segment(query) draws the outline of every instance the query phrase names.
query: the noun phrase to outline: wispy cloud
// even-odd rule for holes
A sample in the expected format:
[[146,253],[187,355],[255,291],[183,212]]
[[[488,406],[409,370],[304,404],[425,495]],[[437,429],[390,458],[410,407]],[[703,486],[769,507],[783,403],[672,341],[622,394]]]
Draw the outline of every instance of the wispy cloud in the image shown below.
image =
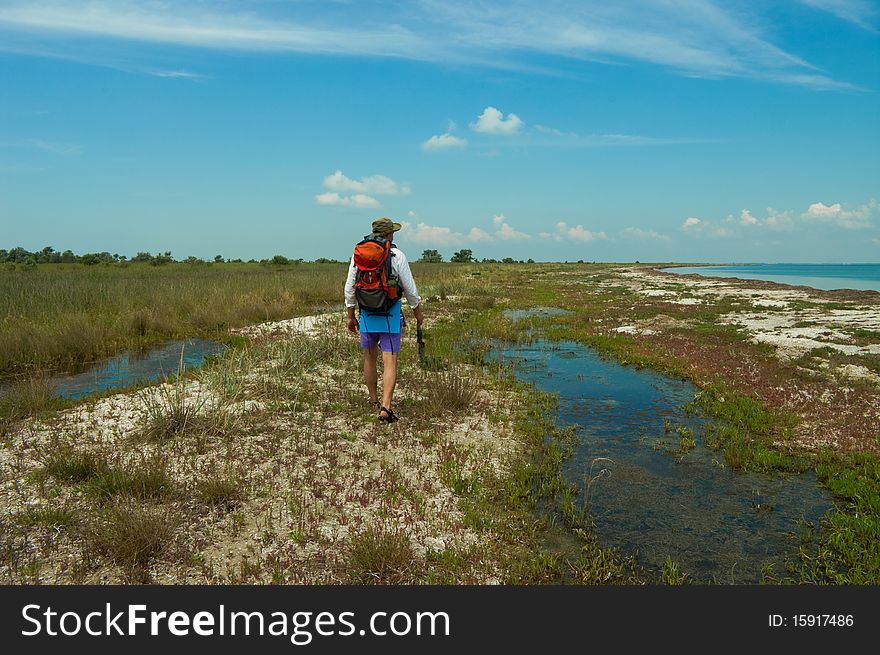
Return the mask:
[[804,4],[830,13],[842,19],[853,23],[865,29],[876,31],[877,18],[879,13],[876,6],[867,0],[799,0]]
[[571,227],[565,222],[558,222],[553,232],[540,232],[539,237],[546,239],[550,239],[557,242],[568,241],[590,242],[599,239],[607,239],[607,234],[603,231],[592,231],[585,228],[581,224]]
[[[221,4],[117,1],[110,4],[91,0],[43,2],[8,0],[0,9],[0,28],[8,32],[38,33],[50,37],[93,37],[226,50],[265,51],[406,58],[441,63],[467,64],[503,68],[533,68],[534,54],[614,64],[640,62],[658,65],[682,75],[713,78],[746,77],[822,89],[849,88],[843,83],[773,43],[765,30],[766,17],[757,14],[761,7],[723,6],[707,0],[635,0],[624,3],[609,3],[605,0],[547,1],[510,0],[504,3],[474,3],[463,0],[415,0],[410,3],[328,3],[306,0],[289,5],[285,3],[232,1]],[[861,25],[874,18],[868,2],[854,0],[802,0]]]
[[166,78],[181,79],[198,80],[205,79],[205,75],[184,70],[162,70],[158,71],[151,71],[150,74],[157,77]]
[[0,147],[9,148],[26,148],[35,149],[54,154],[69,156],[82,154],[83,146],[71,143],[51,141],[35,138],[28,138],[14,141],[10,141],[0,142]]
[[454,231],[448,227],[431,225],[420,221],[414,228],[407,226],[407,231],[406,238],[415,243],[440,246],[449,246],[458,245],[462,240],[462,235]]
[[706,237],[743,237],[757,234],[763,231],[782,232],[805,231],[820,229],[830,229],[847,231],[872,229],[876,227],[875,219],[880,217],[880,203],[875,198],[866,203],[850,209],[839,202],[829,205],[819,202],[811,204],[798,218],[792,210],[780,211],[768,206],[764,218],[748,209],[742,209],[738,216],[730,214],[723,220],[708,220],[695,217],[687,217],[679,227],[683,233],[693,236]]
[[712,138],[680,137],[659,137],[630,134],[591,134],[583,135],[568,131],[564,131],[544,126],[536,126],[536,130],[542,137],[527,139],[522,145],[541,147],[570,148],[610,148],[702,144],[718,143],[722,140]]
[[320,205],[332,205],[359,208],[377,208],[381,206],[378,200],[368,195],[362,194],[355,194],[348,196],[343,196],[334,192],[326,192],[315,196],[315,202]]
[[468,144],[467,139],[454,136],[448,133],[432,136],[422,144],[422,149],[429,152],[448,150],[462,149],[466,148]]
[[636,227],[626,227],[621,233],[623,237],[645,240],[671,241],[671,237],[667,235],[659,233],[653,230],[646,230]]
[[720,238],[729,237],[733,235],[733,230],[729,227],[718,225],[711,221],[702,219],[695,217],[688,217],[683,222],[680,228],[684,233],[694,236],[706,236]]
[[352,179],[345,176],[341,170],[337,169],[334,173],[325,177],[323,181],[324,187],[331,191],[342,192],[354,192],[378,195],[408,195],[411,191],[409,184],[400,184],[385,175],[378,175],[368,176],[358,179]]

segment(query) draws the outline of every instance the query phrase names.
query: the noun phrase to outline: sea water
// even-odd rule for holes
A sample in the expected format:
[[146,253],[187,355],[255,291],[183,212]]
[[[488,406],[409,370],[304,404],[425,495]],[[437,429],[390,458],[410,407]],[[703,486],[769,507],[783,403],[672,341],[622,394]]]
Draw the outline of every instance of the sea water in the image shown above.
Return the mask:
[[661,269],[665,272],[681,274],[697,274],[706,276],[761,280],[793,285],[807,286],[824,290],[847,289],[880,291],[880,264],[867,263],[837,264],[756,263],[752,264],[688,267],[676,267]]

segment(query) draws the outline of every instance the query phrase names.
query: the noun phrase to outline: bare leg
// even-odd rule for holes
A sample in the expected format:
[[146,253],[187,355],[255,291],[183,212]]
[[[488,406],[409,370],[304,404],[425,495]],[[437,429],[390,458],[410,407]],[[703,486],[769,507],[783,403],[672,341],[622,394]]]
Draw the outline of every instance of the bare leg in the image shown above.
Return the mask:
[[372,347],[374,348],[364,349],[364,380],[367,387],[371,403],[374,404],[378,402],[377,385],[378,376],[377,369],[377,365],[378,347]]
[[397,377],[397,353],[387,352],[383,352],[383,398],[382,405],[390,410]]

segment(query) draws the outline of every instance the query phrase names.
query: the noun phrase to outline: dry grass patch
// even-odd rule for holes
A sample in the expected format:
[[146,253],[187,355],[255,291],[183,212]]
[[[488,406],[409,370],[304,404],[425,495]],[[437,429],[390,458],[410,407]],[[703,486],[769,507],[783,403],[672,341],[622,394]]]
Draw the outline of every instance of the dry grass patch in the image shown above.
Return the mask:
[[146,581],[147,575],[146,568],[152,559],[165,551],[171,543],[176,527],[169,508],[148,507],[131,500],[121,500],[108,505],[94,523],[88,527],[87,540],[97,554],[106,558],[123,568],[130,580]]
[[412,583],[416,580],[419,563],[408,537],[404,531],[371,526],[351,537],[349,544],[349,575],[353,582],[361,584],[403,584]]

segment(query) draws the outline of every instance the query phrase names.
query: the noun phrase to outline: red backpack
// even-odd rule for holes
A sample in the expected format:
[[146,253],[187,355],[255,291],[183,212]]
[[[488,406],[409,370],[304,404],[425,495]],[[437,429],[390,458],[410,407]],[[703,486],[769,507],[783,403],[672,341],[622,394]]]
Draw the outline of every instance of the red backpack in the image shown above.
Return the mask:
[[354,247],[354,261],[357,271],[355,283],[355,296],[361,309],[372,312],[387,312],[393,304],[400,299],[401,293],[397,279],[393,277],[391,261],[391,240],[374,234],[365,237]]

